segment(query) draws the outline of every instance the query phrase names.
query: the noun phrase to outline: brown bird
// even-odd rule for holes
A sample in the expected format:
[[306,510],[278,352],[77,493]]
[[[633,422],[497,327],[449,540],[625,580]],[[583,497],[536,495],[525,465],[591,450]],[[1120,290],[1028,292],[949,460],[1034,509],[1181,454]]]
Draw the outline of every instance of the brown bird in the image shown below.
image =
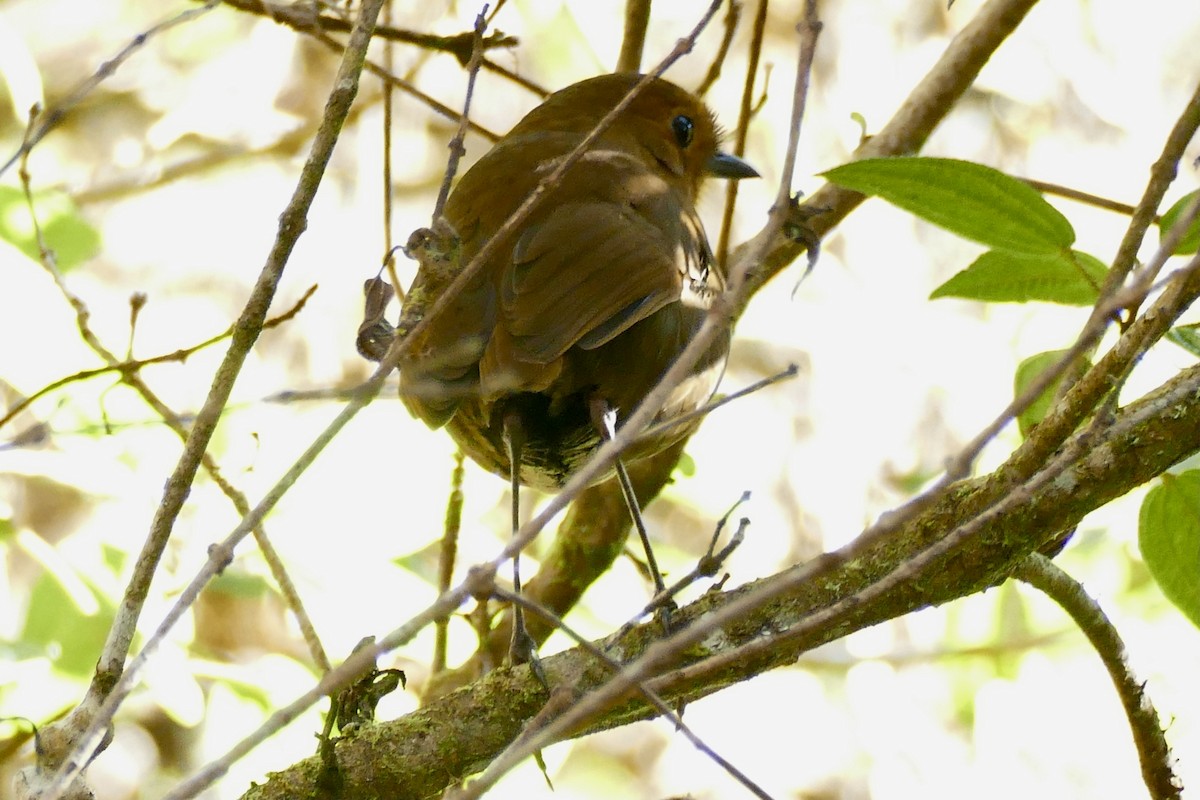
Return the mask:
[[[718,150],[719,132],[713,115],[697,97],[663,79],[655,79],[642,91],[509,239],[504,241],[465,290],[412,341],[401,362],[401,395],[409,410],[433,428],[445,426],[460,448],[481,466],[514,482],[514,519],[518,483],[548,489],[560,487],[606,437],[603,421],[613,411],[619,428],[689,342],[725,281],[713,259],[695,203],[706,175],[739,179],[758,175],[747,163]],[[456,266],[465,266],[536,187],[642,77],[635,74],[612,74],[586,80],[555,93],[529,113],[461,178],[443,212],[461,244]],[[729,343],[727,334],[714,342],[682,383],[673,388],[657,419],[670,419],[696,409],[711,397],[723,370]],[[410,290],[405,310],[425,307],[454,276],[423,265]],[[651,455],[689,434],[696,422],[636,442],[621,456],[628,461]]]

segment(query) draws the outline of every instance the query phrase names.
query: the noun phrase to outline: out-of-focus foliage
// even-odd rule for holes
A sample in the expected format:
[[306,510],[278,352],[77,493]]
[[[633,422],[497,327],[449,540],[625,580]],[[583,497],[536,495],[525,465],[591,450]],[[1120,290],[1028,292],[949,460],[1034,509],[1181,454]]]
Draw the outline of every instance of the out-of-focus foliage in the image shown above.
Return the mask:
[[[1047,227],[1048,262],[999,266],[1012,296],[987,295],[981,286],[931,304],[928,296],[981,256],[979,249],[881,203],[866,203],[825,243],[819,267],[794,296],[788,275],[760,293],[739,327],[725,392],[798,361],[802,377],[716,412],[689,446],[685,470],[649,514],[666,570],[683,575],[706,546],[713,524],[746,488],[754,491],[748,540],[726,566],[733,586],[840,545],[919,486],[1010,401],[1017,366],[1068,343],[1088,311],[1058,304],[1087,301],[1121,235],[1123,217],[1053,199],[1064,221]],[[148,42],[78,105],[29,157],[37,214],[70,288],[87,303],[90,329],[119,357],[164,355],[223,332],[237,315],[266,254],[330,88],[337,59],[318,44],[266,19],[224,6]],[[714,747],[778,796],[962,797],[963,786],[986,787],[997,795],[1065,798],[1132,797],[1143,791],[1122,715],[1094,655],[1049,600],[1009,586],[860,633],[760,679],[688,707],[687,721]],[[45,723],[77,702],[181,444],[139,397],[110,373],[48,392],[0,430],[0,712]],[[1132,202],[1200,68],[1195,0],[1171,0],[1132,14],[1123,0],[1042,2],[927,146],[927,155],[971,162]],[[391,231],[383,230],[382,87],[366,80],[272,311],[282,314],[314,283],[320,288],[297,318],[261,337],[211,448],[225,476],[255,502],[369,372],[353,350],[363,279],[374,275],[387,248],[428,222],[454,123],[398,93],[393,118]],[[447,438],[408,419],[391,392],[348,427],[266,522],[332,658],[341,659],[362,636],[387,631],[434,596],[432,544],[440,533],[453,458]],[[115,742],[88,772],[102,799],[155,797],[311,686],[316,673],[258,553],[249,544],[170,639],[118,720]],[[801,147],[797,188],[809,191],[887,118],[980,3],[871,3],[824,3],[825,25]],[[1192,712],[1200,637],[1151,580],[1155,557],[1137,553],[1138,492],[1089,517],[1058,561],[1085,583],[1126,637],[1133,660],[1167,719],[1185,783],[1200,782],[1200,719]],[[8,0],[0,17],[0,159],[19,146],[32,102],[56,103],[155,22],[194,5],[92,0]],[[103,364],[79,336],[74,313],[40,265],[16,171],[0,177],[0,392],[6,408],[57,380]],[[557,798],[735,796],[727,775],[664,724],[647,723],[547,749]],[[555,89],[612,66],[620,45],[621,2],[512,0],[495,21],[521,44],[495,61]],[[797,3],[772,4],[764,62],[774,65],[746,152],[767,180],[743,185],[734,241],[754,233],[771,201],[786,136]],[[209,478],[199,479],[152,588],[142,629],[148,631],[238,515]],[[508,536],[503,481],[468,469],[460,567],[493,557]],[[592,589],[569,621],[590,637],[611,632],[646,599],[638,568],[624,559]],[[236,798],[251,780],[312,754],[321,719],[315,708],[239,762],[211,796]],[[205,397],[224,345],[140,373],[186,423]],[[452,108],[461,106],[465,74],[454,58],[397,45],[392,68]],[[505,131],[538,97],[485,71],[471,116],[492,131]],[[393,24],[445,34],[469,30],[476,7],[394,3]],[[411,681],[379,705],[385,719],[414,708],[433,644],[426,633],[393,657]],[[695,20],[692,3],[657,2],[647,53],[657,60]],[[746,60],[744,29],[708,101],[732,129]],[[1195,359],[1179,347],[1150,351],[1124,390],[1133,398]],[[0,722],[0,789],[32,749],[26,724]],[[722,34],[715,25],[669,78],[696,86]],[[508,777],[494,797],[550,796],[532,764]],[[984,452],[979,470],[993,468],[1021,439],[1014,425]],[[457,617],[451,628],[451,662],[473,651],[473,632]],[[721,197],[712,191],[702,210],[714,240]],[[1058,274],[1065,247],[1096,255]],[[980,303],[963,299],[1053,300],[1056,305]],[[467,137],[468,162],[488,147],[482,137]],[[1185,170],[1171,203],[1196,188]],[[149,298],[131,324],[130,295]],[[1045,280],[1015,281],[1021,267]]]

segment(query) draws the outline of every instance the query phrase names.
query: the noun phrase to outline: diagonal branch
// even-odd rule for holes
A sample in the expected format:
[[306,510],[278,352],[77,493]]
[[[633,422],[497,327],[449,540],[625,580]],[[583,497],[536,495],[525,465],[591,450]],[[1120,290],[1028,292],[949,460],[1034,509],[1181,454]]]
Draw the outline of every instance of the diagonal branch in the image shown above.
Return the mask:
[[[993,477],[962,482],[886,540],[808,581],[795,580],[804,565],[721,594],[708,595],[678,613],[685,628],[671,640],[654,643],[658,628],[651,623],[637,628],[610,649],[631,665],[621,683],[613,686],[608,669],[579,647],[544,660],[552,684],[571,686],[577,698],[608,687],[602,712],[582,722],[564,717],[532,744],[537,746],[653,716],[631,687],[643,679],[668,702],[692,701],[772,668],[792,663],[801,653],[859,630],[928,606],[940,605],[1000,583],[1050,532],[1070,528],[1094,509],[1123,494],[1200,449],[1200,367],[1194,367],[1118,413],[1106,432],[1088,444],[1088,454],[1028,498],[993,518],[956,551],[925,566],[914,578],[869,601],[849,604],[841,616],[798,637],[776,632],[750,658],[724,659],[720,657],[764,639],[764,631],[786,632],[819,610],[857,596],[883,576],[891,574],[973,516]],[[491,761],[541,708],[546,695],[526,667],[500,670],[403,718],[377,725],[336,745],[347,799],[386,795],[402,799],[436,796],[451,777],[468,775]],[[249,800],[310,796],[320,762],[310,758],[276,774],[243,796]],[[735,613],[718,630],[697,622],[723,616],[751,596],[760,600],[749,614]]]

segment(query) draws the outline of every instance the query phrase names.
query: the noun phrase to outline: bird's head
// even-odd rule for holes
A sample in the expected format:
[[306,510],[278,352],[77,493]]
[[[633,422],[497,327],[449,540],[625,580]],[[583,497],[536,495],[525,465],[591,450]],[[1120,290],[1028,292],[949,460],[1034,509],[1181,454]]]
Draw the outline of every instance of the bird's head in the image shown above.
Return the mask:
[[[705,177],[712,176],[730,179],[757,177],[758,173],[744,161],[720,150],[721,132],[714,115],[698,97],[664,79],[653,79],[600,137],[600,146],[617,149],[641,159],[670,183],[680,187],[694,201]],[[600,76],[574,84],[552,95],[523,119],[508,136],[537,132],[577,133],[584,136],[614,107],[623,99],[643,76],[632,73],[620,73]]]

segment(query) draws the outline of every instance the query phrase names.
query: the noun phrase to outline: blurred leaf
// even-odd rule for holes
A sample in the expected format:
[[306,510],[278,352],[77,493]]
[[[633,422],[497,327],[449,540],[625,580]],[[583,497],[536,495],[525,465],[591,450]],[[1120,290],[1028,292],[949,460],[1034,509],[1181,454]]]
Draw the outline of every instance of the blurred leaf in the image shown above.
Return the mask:
[[[46,244],[54,251],[59,268],[65,271],[94,256],[99,249],[100,239],[99,233],[81,217],[76,207],[66,195],[59,193],[34,194],[34,205]],[[0,186],[0,238],[9,242],[36,261],[41,260],[35,232],[24,195],[20,189],[9,186]]]
[[970,162],[944,158],[901,157],[862,160],[843,165],[823,173],[828,180],[847,188],[881,198],[953,233],[996,249],[1018,253],[1048,255],[1068,249],[1075,239],[1075,233],[1068,220],[1032,187],[990,167]]
[[990,302],[1025,302],[1036,301],[1085,306],[1095,303],[1107,272],[1106,266],[1093,256],[1075,250],[1044,256],[1028,255],[993,250],[983,254],[969,266],[935,289],[930,298],[953,297]]
[[[1160,238],[1165,237],[1167,233],[1178,221],[1193,200],[1200,194],[1200,189],[1190,193],[1179,199],[1166,213],[1162,215],[1159,222]],[[1200,217],[1192,222],[1184,236],[1172,253],[1178,255],[1188,255],[1196,253],[1200,246]]]
[[155,658],[143,672],[143,681],[151,699],[177,724],[185,728],[193,728],[204,720],[205,704],[204,692],[191,668],[191,664],[185,651],[173,646],[167,646],[160,649]]
[[1142,504],[1139,517],[1139,546],[1145,563],[1165,596],[1174,604],[1196,625],[1200,628],[1200,469],[1177,474],[1162,474],[1160,484],[1148,492]]
[[258,684],[245,680],[237,680],[223,675],[219,680],[234,696],[247,701],[263,711],[273,711],[277,708],[268,691],[262,684]]
[[851,120],[855,122],[859,128],[859,136],[860,142],[869,138],[868,127],[865,117],[860,112],[852,112],[850,115]]
[[1195,327],[1189,326],[1178,326],[1170,329],[1166,334],[1166,338],[1184,349],[1196,357],[1200,357],[1200,332]]
[[58,651],[53,660],[56,669],[73,676],[85,678],[91,675],[105,640],[115,612],[114,604],[89,586],[99,610],[90,612],[80,608],[71,595],[51,573],[43,573],[31,591],[29,609],[20,638],[26,643],[40,645],[45,649]]
[[[1023,360],[1016,370],[1014,381],[1014,397],[1021,396],[1038,376],[1055,365],[1069,351],[1059,350],[1040,353]],[[1070,373],[1069,369],[1048,386],[1028,408],[1018,416],[1018,424],[1022,437],[1026,437],[1036,424],[1046,416],[1061,385],[1064,376]],[[1085,366],[1090,367],[1092,362],[1087,361]]]
[[111,570],[114,575],[122,575],[130,554],[124,550],[108,543],[102,543],[101,546],[104,563]]
[[220,592],[224,594],[237,597],[254,598],[262,596],[272,591],[272,585],[264,576],[235,569],[227,569],[211,580],[206,590]]

